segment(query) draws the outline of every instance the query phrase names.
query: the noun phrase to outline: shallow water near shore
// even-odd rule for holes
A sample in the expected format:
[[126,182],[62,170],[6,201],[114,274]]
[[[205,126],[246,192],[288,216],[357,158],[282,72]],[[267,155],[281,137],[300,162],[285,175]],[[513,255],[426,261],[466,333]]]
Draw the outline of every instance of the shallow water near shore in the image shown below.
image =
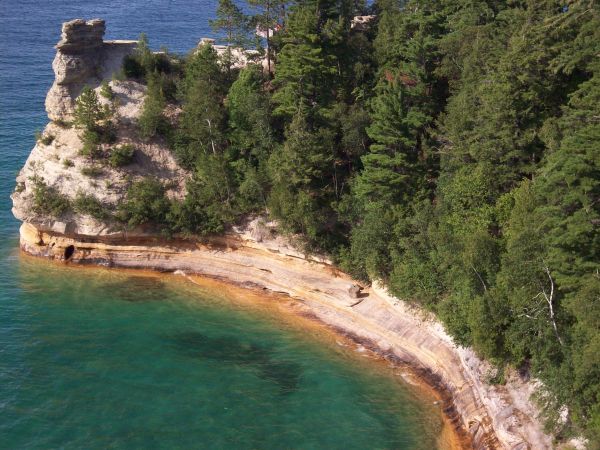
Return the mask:
[[305,330],[276,314],[175,279],[102,269],[78,269],[12,255],[19,266],[16,299],[3,299],[0,336],[0,395],[3,420],[0,424],[3,448],[341,448],[379,448],[436,449],[442,418],[434,405],[387,372],[349,348]]

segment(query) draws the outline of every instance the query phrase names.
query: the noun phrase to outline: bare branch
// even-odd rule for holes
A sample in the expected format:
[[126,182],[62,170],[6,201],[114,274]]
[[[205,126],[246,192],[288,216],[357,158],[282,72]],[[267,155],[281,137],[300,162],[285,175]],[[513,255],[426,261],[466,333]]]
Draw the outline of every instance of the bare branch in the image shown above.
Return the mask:
[[473,265],[471,265],[472,270],[473,270],[479,279],[483,287],[485,292],[487,292],[487,287],[483,279],[477,271]]
[[550,292],[549,297],[543,288],[542,292],[548,305],[549,310],[550,314],[550,319],[556,336],[561,346],[564,344],[559,334],[556,323],[553,302],[554,302],[555,286],[554,282],[551,275],[549,268],[546,266],[544,269],[549,279],[550,283]]

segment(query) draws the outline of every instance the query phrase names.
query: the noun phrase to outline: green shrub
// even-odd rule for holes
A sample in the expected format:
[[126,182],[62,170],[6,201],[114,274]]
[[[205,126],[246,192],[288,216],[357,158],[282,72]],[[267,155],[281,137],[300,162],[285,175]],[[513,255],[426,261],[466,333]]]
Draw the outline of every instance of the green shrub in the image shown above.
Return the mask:
[[49,145],[54,141],[55,137],[54,135],[46,135],[42,137],[41,142],[45,145]]
[[102,151],[99,146],[101,139],[100,134],[96,130],[92,130],[86,129],[84,132],[82,137],[83,145],[82,149],[79,152],[80,155],[88,157],[91,159],[99,159],[102,155]]
[[125,144],[120,146],[113,148],[109,157],[109,164],[113,167],[120,167],[128,165],[132,162],[135,150],[134,146],[130,144]]
[[65,168],[69,168],[74,166],[74,164],[72,160],[68,159],[64,159],[62,162],[62,163]]
[[103,172],[102,168],[98,166],[93,165],[91,166],[82,167],[81,172],[84,176],[94,177],[93,178],[100,176]]
[[123,73],[126,78],[131,79],[142,79],[145,73],[144,69],[140,63],[137,57],[133,55],[128,55],[124,58],[123,65]]
[[87,130],[92,130],[96,128],[98,122],[104,118],[104,112],[100,104],[96,92],[88,86],[85,86],[77,99],[74,114],[75,124]]
[[149,75],[153,73],[166,74],[171,74],[177,71],[172,62],[174,58],[168,54],[167,49],[161,49],[161,53],[155,53],[150,49],[148,40],[146,35],[142,33],[139,38],[137,47],[135,53],[124,57],[122,71],[124,76],[127,78],[147,81]]
[[62,194],[55,188],[47,185],[41,177],[36,176],[29,179],[33,182],[33,211],[38,214],[51,216],[57,218],[61,216],[69,210],[71,206],[68,198]]
[[73,123],[69,121],[66,121],[62,119],[56,119],[58,120],[54,120],[53,123],[62,128],[67,129],[72,127]]
[[35,136],[37,142],[40,142],[44,145],[49,145],[54,141],[55,137],[54,135],[50,134],[44,134],[40,131],[36,131]]
[[107,121],[102,127],[98,127],[97,130],[99,134],[101,143],[105,143],[110,144],[115,143],[117,139],[117,129],[115,123],[111,121]]
[[160,224],[164,224],[170,207],[170,203],[166,197],[166,189],[156,178],[147,177],[132,184],[127,191],[127,200],[121,204],[117,212],[117,218],[131,227],[137,226],[149,223]]
[[79,191],[73,203],[73,207],[74,211],[80,214],[88,215],[98,220],[107,220],[111,215],[109,209],[93,195],[88,195]]
[[148,76],[148,85],[142,111],[138,123],[140,129],[140,133],[143,138],[148,139],[158,135],[164,135],[168,134],[169,128],[169,124],[164,116],[163,111],[166,105],[166,99],[161,84],[161,78],[158,74],[154,73]]
[[101,88],[100,93],[101,96],[109,100],[113,100],[114,96],[114,93],[111,87],[108,82],[108,81],[104,80],[101,84]]

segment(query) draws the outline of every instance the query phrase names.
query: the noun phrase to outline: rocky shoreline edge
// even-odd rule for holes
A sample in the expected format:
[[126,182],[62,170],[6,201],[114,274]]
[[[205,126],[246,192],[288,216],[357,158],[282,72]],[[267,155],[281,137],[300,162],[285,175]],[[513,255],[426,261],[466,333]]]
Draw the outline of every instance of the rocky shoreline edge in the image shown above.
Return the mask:
[[456,346],[438,321],[425,312],[389,295],[384,288],[376,283],[370,287],[359,287],[355,280],[338,270],[325,258],[307,257],[281,238],[272,238],[258,231],[255,221],[251,226],[202,242],[175,239],[167,240],[152,235],[118,236],[68,236],[23,222],[20,231],[20,247],[26,253],[38,257],[78,264],[171,272],[208,277],[246,288],[266,290],[288,296],[301,302],[312,317],[347,338],[374,352],[393,364],[407,368],[438,393],[442,402],[443,413],[466,448],[485,449],[553,449],[551,437],[544,433],[536,409],[530,398],[536,387],[535,382],[522,380],[514,373],[503,386],[488,383],[494,368],[476,356],[472,350]]

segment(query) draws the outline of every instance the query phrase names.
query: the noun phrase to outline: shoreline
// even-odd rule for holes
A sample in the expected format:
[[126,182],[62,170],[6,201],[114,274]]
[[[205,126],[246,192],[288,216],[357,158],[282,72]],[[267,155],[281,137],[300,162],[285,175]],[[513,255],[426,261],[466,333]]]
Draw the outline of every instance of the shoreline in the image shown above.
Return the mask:
[[550,437],[544,434],[529,397],[535,385],[511,378],[505,386],[494,386],[485,383],[485,372],[491,368],[471,351],[454,345],[439,323],[426,313],[391,296],[378,284],[363,289],[357,298],[348,291],[356,282],[323,259],[306,258],[292,247],[273,240],[254,239],[246,229],[203,243],[188,241],[167,241],[151,236],[124,237],[120,239],[104,240],[100,237],[71,237],[39,230],[33,225],[25,223],[21,226],[21,250],[30,255],[78,264],[184,274],[191,282],[197,276],[257,292],[267,291],[276,295],[284,295],[302,304],[303,314],[349,340],[367,349],[395,366],[405,369],[431,388],[441,398],[443,415],[461,448],[492,449],[552,449]]
[[342,330],[333,328],[314,315],[301,300],[282,294],[244,286],[205,276],[168,272],[168,273],[145,269],[136,269],[75,264],[68,264],[63,261],[37,257],[21,250],[18,256],[29,264],[47,264],[67,271],[100,272],[100,277],[107,276],[112,272],[119,276],[146,277],[157,279],[184,289],[187,295],[207,295],[225,301],[228,308],[249,310],[269,320],[275,321],[286,329],[291,329],[293,333],[301,333],[298,337],[326,347],[335,352],[340,352],[349,360],[349,364],[360,366],[363,370],[371,371],[394,380],[416,397],[425,409],[433,410],[432,419],[439,421],[436,450],[461,450],[472,447],[469,439],[462,430],[457,430],[455,426],[444,412],[444,403],[440,392],[411,367],[386,358],[376,349],[369,348],[367,343],[357,340]]
[[448,397],[443,397],[439,391],[425,378],[411,367],[388,358],[367,342],[343,330],[333,328],[310,311],[301,299],[297,299],[278,293],[270,292],[250,287],[243,287],[224,281],[196,275],[183,275],[182,278],[199,288],[217,292],[226,292],[227,297],[245,303],[250,303],[252,308],[256,308],[263,314],[265,309],[279,319],[283,316],[286,323],[293,322],[293,326],[304,331],[318,334],[317,340],[327,340],[329,345],[335,345],[347,348],[353,353],[351,357],[358,359],[357,352],[362,357],[367,358],[370,366],[376,365],[389,376],[399,378],[400,382],[408,389],[415,392],[421,400],[430,402],[439,407],[439,416],[442,422],[440,432],[437,438],[439,450],[459,450],[472,447],[470,439],[462,429],[458,429],[445,412],[445,407],[452,405]]

